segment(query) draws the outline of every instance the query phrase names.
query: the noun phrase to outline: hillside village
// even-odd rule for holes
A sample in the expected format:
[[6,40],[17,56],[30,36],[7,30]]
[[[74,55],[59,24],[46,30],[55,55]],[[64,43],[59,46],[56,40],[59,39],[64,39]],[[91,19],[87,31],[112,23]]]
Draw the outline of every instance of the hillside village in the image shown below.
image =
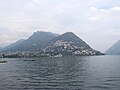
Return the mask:
[[[19,57],[17,58],[30,57],[60,57],[68,55],[77,56],[86,56],[101,55],[105,55],[103,54],[99,51],[97,51],[93,49],[82,40],[73,33],[72,32],[68,32],[61,35],[55,37],[53,36],[47,35],[49,33],[45,33],[44,31],[45,36],[53,37],[52,39],[48,40],[49,41],[42,44],[40,44],[41,45],[43,46],[39,46],[39,38],[41,37],[41,33],[43,34],[43,32],[37,32],[38,33],[34,33],[33,36],[32,36],[26,40],[27,41],[25,42],[23,41],[16,44],[17,43],[15,43],[10,46],[7,47],[9,47],[8,50],[6,49],[1,52],[0,55],[1,58],[14,58]],[[24,49],[20,46],[24,45],[25,49]],[[36,44],[34,41],[31,40],[35,39],[36,40]],[[29,44],[23,44],[26,43],[28,41],[29,41]],[[31,47],[27,49],[26,49],[28,45],[28,47]],[[43,38],[44,36],[44,35],[42,35]],[[21,47],[21,51],[20,49]]]

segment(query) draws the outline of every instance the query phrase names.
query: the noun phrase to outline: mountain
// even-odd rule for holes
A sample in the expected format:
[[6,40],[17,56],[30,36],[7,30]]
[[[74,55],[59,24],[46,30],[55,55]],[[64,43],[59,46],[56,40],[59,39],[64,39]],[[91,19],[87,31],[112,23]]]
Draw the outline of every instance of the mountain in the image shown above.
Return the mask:
[[[67,32],[61,35],[59,35],[49,32],[40,32],[38,31],[36,32],[31,36],[27,39],[25,40],[20,40],[3,49],[2,52],[4,52],[4,56],[2,57],[34,57],[47,56],[52,57],[50,56],[54,57],[70,55],[76,56],[76,55],[80,56],[93,55],[104,55],[99,51],[97,51],[93,49],[85,42],[73,33],[71,32]],[[9,53],[10,52],[12,53]]]
[[10,51],[14,48],[19,46],[19,45],[26,40],[23,39],[21,39],[12,44],[8,46],[1,49],[3,51]]
[[40,49],[45,46],[48,42],[57,36],[57,34],[52,33],[48,32],[44,32],[38,31],[36,32],[31,36],[27,39],[25,40],[20,40],[16,42],[15,43],[10,45],[11,46],[5,47],[2,51],[2,52],[15,51],[32,51]]
[[0,51],[2,48],[3,47],[0,47]]
[[64,55],[102,55],[102,53],[93,49],[85,42],[73,33],[72,32],[68,32],[66,33],[65,33],[61,35],[60,35],[49,42],[49,43],[43,50],[43,52],[46,52],[46,54],[57,55],[61,54]]
[[120,40],[117,42],[110,48],[105,52],[105,54],[110,55],[120,55]]
[[81,39],[73,33],[71,32],[67,32],[55,38],[50,42],[53,43],[54,43],[59,40],[63,41],[72,42],[75,44],[73,45],[80,46],[86,48],[92,48]]

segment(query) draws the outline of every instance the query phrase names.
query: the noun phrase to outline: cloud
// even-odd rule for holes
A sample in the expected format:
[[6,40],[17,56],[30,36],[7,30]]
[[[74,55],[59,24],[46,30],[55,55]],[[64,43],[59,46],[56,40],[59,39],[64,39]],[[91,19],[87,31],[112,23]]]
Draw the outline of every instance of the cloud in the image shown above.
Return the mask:
[[99,19],[96,17],[90,17],[89,20],[93,21],[97,21]]
[[89,44],[95,49],[104,51],[109,47],[116,41],[119,39],[119,34],[120,32],[115,30],[116,27],[119,26],[120,20],[119,15],[120,17],[120,9],[119,5],[120,1],[116,0],[117,1],[109,0],[96,0],[98,1],[92,0],[64,0],[17,0],[13,2],[12,0],[4,0],[0,2],[0,34],[1,34],[0,38],[1,45],[7,45],[19,39],[29,37],[33,32],[38,31],[50,31],[52,32],[61,34],[67,31],[71,31],[75,33]]
[[116,11],[120,11],[120,7],[114,7],[110,8],[111,10]]
[[40,0],[33,0],[34,3],[40,3]]

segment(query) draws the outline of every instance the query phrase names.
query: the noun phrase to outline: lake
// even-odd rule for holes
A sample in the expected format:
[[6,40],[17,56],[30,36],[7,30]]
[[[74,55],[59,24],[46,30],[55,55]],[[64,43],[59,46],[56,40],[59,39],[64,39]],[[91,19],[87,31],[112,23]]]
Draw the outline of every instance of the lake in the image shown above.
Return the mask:
[[80,57],[78,56],[74,57],[68,56],[67,57],[53,58],[6,58],[2,59],[2,57],[0,60],[4,60],[8,62],[6,63],[0,63],[0,90],[120,90],[120,56],[84,56]]

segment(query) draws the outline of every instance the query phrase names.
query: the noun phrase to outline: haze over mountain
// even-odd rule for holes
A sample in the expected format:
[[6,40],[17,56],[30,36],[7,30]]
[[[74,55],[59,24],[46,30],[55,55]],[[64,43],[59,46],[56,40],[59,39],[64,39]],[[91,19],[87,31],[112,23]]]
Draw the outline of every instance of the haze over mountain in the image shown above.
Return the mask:
[[0,47],[0,51],[2,48],[3,47]]
[[43,47],[51,40],[57,36],[58,35],[50,32],[44,32],[38,31],[36,32],[31,36],[27,39],[25,40],[19,40],[16,42],[4,48],[2,51],[6,52],[11,51],[28,51],[35,50],[39,49]]
[[19,40],[14,43],[12,43],[12,44],[1,49],[3,51],[9,51],[13,50],[13,48],[19,47],[20,44],[26,40],[23,39],[21,39]]
[[105,53],[109,55],[120,55],[120,39],[119,41],[115,43],[112,47],[108,49]]

